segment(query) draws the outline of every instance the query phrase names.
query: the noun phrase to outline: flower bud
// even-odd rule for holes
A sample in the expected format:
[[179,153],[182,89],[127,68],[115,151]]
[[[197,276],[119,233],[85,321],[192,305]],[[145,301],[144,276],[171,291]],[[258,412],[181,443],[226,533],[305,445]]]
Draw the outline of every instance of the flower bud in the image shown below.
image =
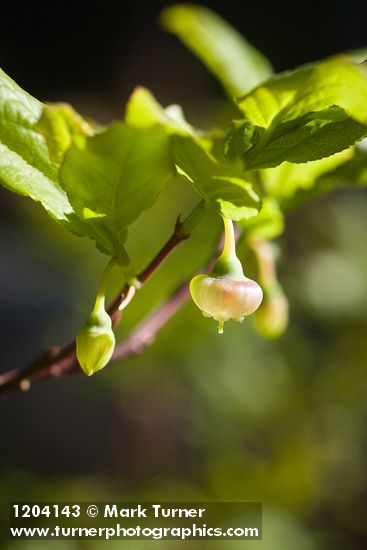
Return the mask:
[[115,345],[115,337],[112,328],[111,318],[102,306],[94,309],[88,318],[85,325],[79,332],[76,338],[76,352],[79,363],[84,372],[89,376],[104,368],[111,358]]
[[94,307],[84,326],[79,332],[76,338],[76,353],[79,364],[85,373],[89,376],[104,368],[111,358],[115,347],[115,337],[112,328],[112,322],[110,316],[105,310],[105,299],[109,275],[116,262],[115,258],[111,258],[104,271],[102,276],[96,298]]
[[280,286],[277,285],[276,291],[270,292],[265,291],[263,303],[255,315],[255,323],[258,330],[263,337],[270,339],[275,339],[280,337],[285,331],[287,329],[289,317],[289,308],[288,301]]
[[207,275],[197,275],[192,280],[190,284],[190,290],[194,303],[201,309],[204,316],[211,317],[218,321],[218,332],[222,335],[224,322],[232,319],[237,321],[242,322],[245,316],[252,314],[259,306],[262,300],[262,291],[259,285],[254,281],[245,277],[238,279],[228,278],[224,276],[218,277]]
[[263,337],[270,339],[275,339],[281,336],[287,328],[289,317],[289,307],[287,298],[277,278],[276,267],[276,250],[273,244],[260,238],[253,238],[251,243],[258,265],[258,273],[261,284],[264,291],[264,299],[262,304],[255,316],[255,324],[258,331]]
[[231,220],[224,219],[225,239],[223,251],[217,261],[211,274],[198,275],[193,278],[190,284],[190,292],[194,302],[202,311],[204,316],[211,317],[218,321],[218,333],[223,334],[223,323],[231,319],[242,322],[244,318],[254,312],[260,305],[263,295],[262,290],[258,284],[244,275],[241,263],[236,254],[233,224]]

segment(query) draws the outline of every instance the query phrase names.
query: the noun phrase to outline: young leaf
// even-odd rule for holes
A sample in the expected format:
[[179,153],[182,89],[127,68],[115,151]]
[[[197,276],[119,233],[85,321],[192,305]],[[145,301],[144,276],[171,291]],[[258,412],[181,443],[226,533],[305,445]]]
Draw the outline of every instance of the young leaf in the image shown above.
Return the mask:
[[150,91],[146,88],[141,86],[137,86],[129,98],[126,106],[125,121],[128,125],[137,128],[148,128],[157,124],[167,125],[169,127],[174,123],[167,114],[162,106],[158,102]]
[[60,164],[66,151],[70,146],[74,136],[78,135],[87,136],[92,136],[94,132],[90,125],[69,105],[64,103],[45,105],[40,119],[37,124],[36,129],[45,136],[51,160],[57,164]]
[[35,126],[42,113],[42,104],[23,90],[0,69],[0,181],[4,187],[14,192],[40,202],[51,216],[74,231],[80,230],[77,220],[72,222],[73,212],[65,192],[59,187],[57,175],[57,168],[50,159],[44,137],[36,131]]
[[[323,158],[348,148],[367,134],[367,71],[360,65],[356,65],[347,59],[338,57],[312,66],[307,66],[289,74],[285,74],[275,77],[238,100],[238,105],[245,118],[242,126],[238,124],[230,133],[227,140],[225,151],[230,159],[242,154],[247,169],[254,169],[274,167],[285,161],[296,163],[302,163]],[[243,147],[241,151],[241,131]]]
[[198,130],[189,124],[186,120],[180,105],[173,105],[163,108],[148,89],[138,86],[134,91],[130,97],[126,107],[125,120],[126,124],[135,128],[149,128],[156,125],[162,126],[166,131],[168,135],[175,134],[185,136],[190,136],[201,144],[206,149],[210,149],[211,143],[203,131]]
[[205,7],[182,4],[170,7],[164,10],[161,15],[161,20],[165,29],[177,35],[187,47],[195,53],[218,79],[231,98],[247,92],[268,78],[272,73],[272,68],[270,62],[225,21],[220,17]]
[[341,185],[360,187],[367,187],[367,143],[362,142],[353,149],[353,155],[341,165],[337,166],[334,170],[322,175],[323,179],[336,180],[340,186]]
[[87,223],[90,237],[96,241],[100,249],[112,255],[118,254],[126,237],[126,229],[146,209],[151,207],[173,173],[173,167],[169,152],[168,138],[164,130],[159,127],[143,129],[132,128],[123,123],[115,123],[101,133],[91,138],[76,138],[74,143],[65,155],[60,171],[61,182],[78,216]]
[[340,158],[339,162],[334,165],[330,165],[328,170],[320,171],[314,179],[310,181],[308,186],[297,186],[292,194],[284,197],[282,203],[282,208],[286,211],[291,210],[312,199],[340,187],[367,187],[367,152],[356,147],[348,151],[348,155]]
[[353,156],[353,148],[349,149],[323,159],[301,164],[294,164],[286,162],[277,167],[260,171],[262,180],[267,194],[275,198],[281,205],[285,201],[289,201],[294,195],[300,191],[308,191],[314,188],[318,179],[345,162]]
[[173,153],[178,173],[186,178],[203,198],[224,217],[237,221],[257,215],[261,205],[261,200],[254,190],[251,184],[243,179],[240,168],[236,165],[224,164],[219,163],[192,139],[178,136],[172,137],[173,145]]
[[50,216],[63,225],[70,231],[81,236],[85,235],[84,224],[75,214],[65,192],[60,186],[58,179],[58,168],[50,159],[44,136],[36,130],[36,124],[42,113],[43,105],[23,90],[0,69],[0,183],[7,189],[20,195],[29,197],[35,201],[40,202]]

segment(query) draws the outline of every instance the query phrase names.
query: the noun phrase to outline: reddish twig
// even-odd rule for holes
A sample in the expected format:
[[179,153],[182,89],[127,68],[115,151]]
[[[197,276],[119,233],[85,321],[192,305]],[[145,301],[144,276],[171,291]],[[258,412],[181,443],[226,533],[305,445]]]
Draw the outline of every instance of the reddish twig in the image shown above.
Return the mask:
[[167,301],[147,317],[130,333],[128,337],[117,345],[112,358],[112,362],[118,362],[140,353],[148,346],[152,344],[159,332],[189,298],[189,293],[188,284],[186,283],[178,288]]
[[[180,308],[185,303],[189,296],[188,287],[187,282],[179,287],[165,303],[159,307],[145,319],[130,333],[128,337],[117,345],[110,363],[116,363],[138,354],[142,352],[147,346],[153,343],[158,333],[169,320]],[[26,369],[19,370],[15,369],[0,376],[0,384],[1,396],[16,391],[28,391],[33,383],[72,374],[80,373],[74,347],[74,350],[65,355],[61,359],[59,355],[51,364],[42,364],[41,356]]]
[[[179,216],[176,221],[175,227],[172,235],[153,259],[143,271],[138,275],[137,279],[140,285],[140,287],[145,284],[176,247],[185,240],[189,238],[190,234],[184,228],[184,222],[181,222]],[[121,306],[129,292],[130,287],[127,283],[124,286],[108,308],[108,313],[110,314],[114,327],[118,324],[121,318],[122,313]]]
[[[18,390],[25,391],[29,390],[32,384],[37,381],[53,378],[79,371],[76,356],[76,345],[74,341],[62,349],[54,347],[43,353],[26,367],[13,369],[0,375],[0,397]],[[170,254],[181,242],[189,237],[191,231],[203,214],[203,202],[201,202],[182,223],[178,217],[176,222],[174,232],[162,248],[149,264],[137,277],[139,288],[150,278]],[[130,285],[125,284],[108,308],[114,327],[118,324],[121,318],[122,311],[119,309],[121,304],[129,293]],[[133,348],[134,344],[133,334],[136,341],[142,337],[136,328],[127,339],[116,348],[116,353],[123,355],[123,345]],[[161,323],[165,316],[169,319],[172,306],[162,306],[163,313],[156,318],[158,332],[163,325]],[[143,341],[147,340],[146,326],[143,321]],[[154,327],[150,324],[150,332],[154,335]],[[173,304],[178,304],[180,300],[173,299]],[[173,309],[173,314],[177,310]]]

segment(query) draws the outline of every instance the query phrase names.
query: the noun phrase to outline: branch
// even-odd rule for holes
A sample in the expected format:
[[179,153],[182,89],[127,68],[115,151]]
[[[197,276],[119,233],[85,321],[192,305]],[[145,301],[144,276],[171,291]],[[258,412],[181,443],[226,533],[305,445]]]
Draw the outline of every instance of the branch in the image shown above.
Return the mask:
[[[186,283],[176,289],[170,298],[145,319],[130,333],[128,337],[117,345],[110,363],[116,363],[127,359],[142,352],[145,348],[153,343],[156,337],[159,332],[189,298],[188,284]],[[35,382],[51,379],[66,375],[81,373],[76,357],[75,349],[61,358],[57,355],[53,356],[53,360],[52,364],[42,364],[42,356],[35,361],[26,369],[19,370],[15,369],[0,376],[0,397],[15,391],[28,391]],[[51,352],[46,352],[47,356]]]
[[147,347],[153,343],[158,333],[190,297],[188,283],[185,283],[176,289],[176,290],[166,302],[150,314],[130,333],[128,337],[117,345],[112,358],[111,363],[119,362],[142,352]]
[[[76,345],[74,341],[61,349],[55,346],[46,351],[24,368],[17,368],[0,375],[0,397],[17,390],[28,391],[34,382],[57,377],[79,371],[76,356]],[[203,216],[205,207],[204,201],[200,201],[183,222],[178,218],[172,235],[146,268],[137,277],[140,288],[144,285],[176,247],[190,236],[191,232]],[[154,340],[155,335],[165,323],[177,310],[175,304],[181,301],[173,295],[173,305],[168,305],[170,300],[162,307],[163,313],[155,312],[152,316],[157,324],[157,330],[155,330],[150,317],[141,324],[143,330],[141,334],[137,332],[139,327],[133,331],[129,337],[116,348],[115,352],[122,354],[122,358],[127,358],[123,354],[128,352],[121,351],[121,346],[130,346],[131,350],[135,347],[140,348],[136,343],[142,338],[141,342],[147,342],[149,333]],[[125,308],[131,300],[133,296],[130,285],[125,284],[108,308],[114,327],[120,322],[122,312],[121,305]],[[178,295],[184,294],[182,289]],[[149,321],[148,332],[146,325]],[[172,308],[173,313],[169,314]]]

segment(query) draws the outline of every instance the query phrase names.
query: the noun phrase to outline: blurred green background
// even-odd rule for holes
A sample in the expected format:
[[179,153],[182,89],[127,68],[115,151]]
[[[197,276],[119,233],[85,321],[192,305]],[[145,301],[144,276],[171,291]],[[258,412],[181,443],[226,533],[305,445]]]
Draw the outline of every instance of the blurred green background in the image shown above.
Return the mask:
[[[261,500],[264,504],[262,542],[70,542],[51,542],[55,550],[118,548],[238,548],[266,550],[363,549],[367,543],[366,503],[367,399],[367,196],[363,190],[347,190],[321,198],[288,216],[286,235],[279,240],[279,277],[292,304],[290,328],[278,342],[265,342],[257,334],[250,319],[243,324],[227,323],[223,337],[217,336],[215,323],[205,319],[190,301],[161,332],[154,344],[141,355],[106,369],[90,379],[80,375],[36,385],[29,393],[13,395],[1,403],[0,444],[0,529],[8,524],[8,502],[19,500]],[[146,6],[90,3],[89,10],[64,1],[55,26],[51,26],[54,11],[35,11],[37,37],[30,39],[25,53],[27,33],[1,44],[1,65],[24,87],[42,99],[64,99],[73,102],[80,111],[104,121],[122,113],[122,103],[135,83],[148,85],[162,103],[181,101],[190,120],[205,126],[210,118],[225,116],[220,91],[198,62],[172,38],[160,34],[153,21],[164,3],[156,2]],[[90,242],[69,235],[29,201],[0,190],[1,305],[1,371],[25,364],[40,350],[70,341],[88,313],[105,260]],[[263,29],[271,29],[272,8],[268,2],[206,2],[238,27],[282,69],[347,48],[361,46],[364,3],[337,2],[333,15],[321,4],[308,3],[304,16],[300,3],[278,2],[278,28],[265,37]],[[210,215],[174,253],[129,307],[118,332],[121,338],[162,299],[206,262],[220,231],[219,220]],[[144,214],[131,229],[127,247],[138,269],[143,267],[169,236],[178,212],[188,212],[197,199],[185,183],[178,180],[171,183],[154,208]],[[105,64],[102,53],[95,57],[95,75],[90,77],[91,52],[81,42],[93,39],[92,29],[99,30],[100,50],[116,52]],[[49,548],[49,541],[1,542],[6,550]],[[51,61],[61,59],[67,25],[71,25],[65,53],[74,44],[76,55],[58,66]],[[337,30],[335,44],[321,31],[329,17]],[[109,21],[116,30],[118,14],[124,34],[110,39]],[[5,2],[4,19],[11,30],[13,8]],[[299,43],[295,42],[293,25],[299,25]],[[27,65],[32,54],[36,68],[34,74]],[[51,48],[37,59],[42,44]],[[121,284],[116,271],[112,291]]]

